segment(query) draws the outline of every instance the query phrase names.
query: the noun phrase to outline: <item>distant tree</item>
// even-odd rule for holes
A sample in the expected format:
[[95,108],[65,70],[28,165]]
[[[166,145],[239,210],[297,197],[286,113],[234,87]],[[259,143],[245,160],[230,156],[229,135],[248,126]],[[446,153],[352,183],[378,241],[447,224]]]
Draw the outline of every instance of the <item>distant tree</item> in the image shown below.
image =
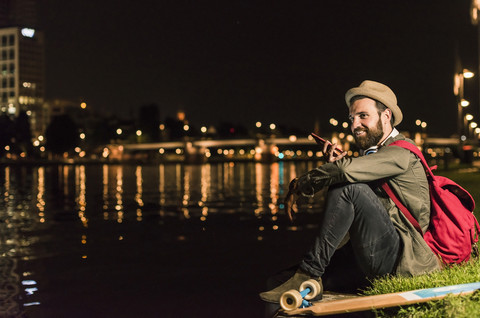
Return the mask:
[[15,144],[14,151],[18,153],[25,152],[28,154],[32,152],[33,149],[32,140],[31,128],[29,118],[25,111],[21,111],[15,119],[14,123],[15,135],[14,133],[15,139]]
[[154,104],[147,104],[149,105],[144,105],[140,107],[139,112],[139,121],[138,126],[142,133],[143,139],[146,141],[158,141],[159,137],[159,132],[160,118],[159,109],[158,105]]
[[183,128],[184,124],[183,122],[172,117],[167,117],[165,120],[165,126],[169,133],[170,139],[173,140],[179,139],[185,136],[185,132]]
[[55,154],[60,154],[69,151],[73,150],[78,144],[79,140],[79,136],[77,126],[74,122],[69,115],[64,114],[53,117],[51,122],[46,130],[46,146],[47,150]]
[[102,118],[92,123],[90,129],[89,128],[90,133],[88,134],[87,139],[89,146],[94,146],[92,147],[109,144],[111,140],[115,138],[114,130],[111,126],[108,120]]
[[0,117],[0,155],[3,156],[5,152],[5,147],[8,145],[12,145],[12,141],[14,138],[14,123],[6,113],[3,113]]
[[236,125],[229,122],[221,122],[218,127],[218,133],[220,137],[227,138],[246,136],[248,135],[248,131],[245,127],[244,125],[238,124]]

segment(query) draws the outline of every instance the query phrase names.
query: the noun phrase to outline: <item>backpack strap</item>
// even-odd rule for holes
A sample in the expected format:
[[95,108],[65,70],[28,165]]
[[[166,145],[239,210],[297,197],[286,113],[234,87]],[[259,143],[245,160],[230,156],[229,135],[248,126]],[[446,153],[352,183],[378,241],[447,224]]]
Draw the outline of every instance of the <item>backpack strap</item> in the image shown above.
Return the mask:
[[385,182],[381,184],[381,185],[384,190],[387,194],[392,200],[399,209],[405,216],[420,234],[423,236],[423,233],[421,228],[418,222],[412,215],[406,207],[400,201],[394,193],[390,186]]
[[400,147],[408,150],[415,154],[421,161],[424,167],[427,174],[433,177],[433,173],[431,168],[429,167],[427,162],[422,153],[416,146],[405,140],[398,140],[388,145],[389,146],[398,146]]
[[[392,200],[399,209],[420,234],[423,236],[422,230],[418,222],[412,215],[406,207],[398,198],[393,191],[386,181],[381,184],[382,188]],[[429,175],[433,177],[433,174],[424,157],[420,150],[414,145],[404,140],[399,140],[387,145],[390,146],[394,145],[408,150],[415,154],[421,161],[426,171]]]

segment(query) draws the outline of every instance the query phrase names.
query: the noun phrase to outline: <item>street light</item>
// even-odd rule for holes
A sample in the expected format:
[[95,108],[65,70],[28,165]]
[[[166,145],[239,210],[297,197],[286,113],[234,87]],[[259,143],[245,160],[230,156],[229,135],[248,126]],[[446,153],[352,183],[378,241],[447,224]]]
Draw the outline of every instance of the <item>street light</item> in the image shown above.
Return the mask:
[[466,107],[470,105],[470,102],[468,100],[462,99],[461,98],[460,104],[462,107]]
[[473,78],[475,74],[471,71],[467,70],[469,69],[465,69],[464,68],[463,73],[464,78],[468,79]]
[[463,69],[462,72],[456,73],[454,77],[454,86],[453,88],[455,96],[457,96],[458,100],[457,105],[458,114],[457,125],[458,133],[459,137],[462,136],[463,131],[465,126],[463,122],[463,108],[469,106],[470,102],[464,98],[464,87],[465,85],[464,80],[473,78],[475,75],[473,72],[467,69]]

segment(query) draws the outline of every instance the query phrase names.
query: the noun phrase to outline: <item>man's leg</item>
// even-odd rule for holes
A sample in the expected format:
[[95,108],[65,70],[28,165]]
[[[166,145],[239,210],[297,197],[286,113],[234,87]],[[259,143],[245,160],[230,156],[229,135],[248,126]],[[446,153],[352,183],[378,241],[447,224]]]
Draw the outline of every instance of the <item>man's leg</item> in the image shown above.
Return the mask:
[[308,252],[300,265],[298,272],[284,284],[268,292],[260,294],[261,298],[267,301],[278,301],[281,294],[288,289],[297,288],[308,276],[319,279],[324,274],[325,270],[337,248],[348,232],[350,236],[350,240],[358,266],[362,270],[366,277],[372,277],[393,273],[400,248],[400,239],[389,217],[388,213],[369,186],[365,184],[348,184],[339,186],[331,187],[327,195],[327,202],[319,234],[316,238],[313,246]]
[[400,248],[400,238],[393,225],[386,210],[370,187],[365,184],[348,184],[334,187],[329,190],[323,221],[320,227],[320,233],[316,238],[314,244],[300,265],[300,269],[311,275],[320,277],[324,274],[325,270],[341,241],[348,232],[350,240],[358,265],[368,278],[393,273]]

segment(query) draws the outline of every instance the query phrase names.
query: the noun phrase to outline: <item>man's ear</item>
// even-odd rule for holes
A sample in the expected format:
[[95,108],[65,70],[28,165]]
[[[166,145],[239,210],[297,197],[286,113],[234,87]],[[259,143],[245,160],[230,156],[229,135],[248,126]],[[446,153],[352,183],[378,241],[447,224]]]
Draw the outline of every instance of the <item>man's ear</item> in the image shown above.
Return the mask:
[[384,124],[387,124],[391,119],[393,115],[391,110],[388,107],[383,113],[385,120]]

